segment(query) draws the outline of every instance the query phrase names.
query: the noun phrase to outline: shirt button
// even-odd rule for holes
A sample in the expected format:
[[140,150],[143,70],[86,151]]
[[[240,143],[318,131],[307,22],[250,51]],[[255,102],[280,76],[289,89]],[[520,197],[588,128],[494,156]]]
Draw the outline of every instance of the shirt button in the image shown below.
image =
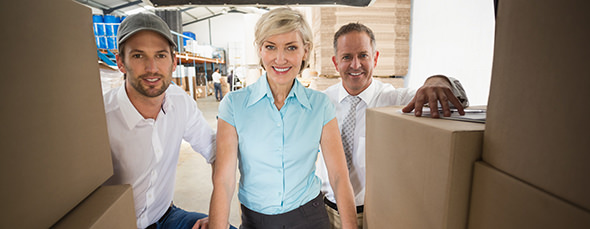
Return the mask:
[[277,126],[280,127],[281,125],[281,123],[277,123]]

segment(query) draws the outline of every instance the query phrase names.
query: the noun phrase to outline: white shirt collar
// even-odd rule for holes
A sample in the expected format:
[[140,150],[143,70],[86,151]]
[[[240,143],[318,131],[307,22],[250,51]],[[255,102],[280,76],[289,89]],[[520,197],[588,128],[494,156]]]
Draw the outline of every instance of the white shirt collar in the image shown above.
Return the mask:
[[[358,95],[361,99],[363,101],[367,104],[369,104],[374,96],[373,96],[376,90],[375,81],[375,79],[372,79],[371,84],[363,91]],[[340,103],[349,95],[348,93],[342,84],[341,80],[340,85],[338,92],[338,103]]]
[[[120,109],[124,120],[129,130],[133,129],[140,121],[145,120],[143,117],[130,101],[125,88],[125,83],[119,89],[117,93],[117,98]],[[172,101],[168,102],[167,95],[166,91],[163,101],[162,110],[164,115],[171,109],[174,107]]]

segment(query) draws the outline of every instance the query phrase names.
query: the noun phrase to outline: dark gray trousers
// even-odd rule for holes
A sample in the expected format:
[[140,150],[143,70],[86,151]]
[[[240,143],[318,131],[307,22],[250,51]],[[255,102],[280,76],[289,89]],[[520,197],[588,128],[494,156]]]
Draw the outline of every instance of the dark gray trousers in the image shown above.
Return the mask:
[[329,220],[323,201],[323,195],[321,192],[317,197],[298,208],[288,212],[276,215],[268,215],[256,212],[247,208],[243,205],[241,205],[242,215],[241,214],[242,222],[240,229],[318,229],[327,229],[331,226]]

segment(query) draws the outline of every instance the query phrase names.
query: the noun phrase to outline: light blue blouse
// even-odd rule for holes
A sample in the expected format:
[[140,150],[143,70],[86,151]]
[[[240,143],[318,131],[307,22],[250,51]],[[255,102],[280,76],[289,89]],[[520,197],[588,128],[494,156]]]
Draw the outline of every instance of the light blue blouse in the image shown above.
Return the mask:
[[326,95],[320,92],[306,88],[296,80],[281,110],[277,109],[265,74],[255,83],[243,89],[229,93],[220,104],[218,117],[235,127],[237,131],[239,142],[239,170],[241,174],[238,197],[241,203],[248,208],[257,212],[271,215],[284,213],[293,210],[315,198],[320,192],[321,181],[315,174],[315,165],[323,126],[335,118],[335,108]]

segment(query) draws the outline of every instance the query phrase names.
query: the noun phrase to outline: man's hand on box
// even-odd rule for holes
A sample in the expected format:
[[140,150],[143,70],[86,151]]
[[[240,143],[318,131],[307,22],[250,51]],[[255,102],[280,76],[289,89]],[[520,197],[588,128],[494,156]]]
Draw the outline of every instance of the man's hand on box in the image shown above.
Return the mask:
[[449,81],[447,77],[440,75],[430,76],[425,82],[424,85],[417,90],[416,94],[409,104],[402,109],[403,113],[408,113],[415,109],[415,116],[419,117],[422,116],[422,110],[426,104],[430,109],[432,118],[440,118],[439,109],[439,103],[441,106],[444,117],[448,117],[451,116],[451,112],[449,102],[454,105],[457,109],[460,115],[465,115],[464,109],[460,101],[454,95]]

